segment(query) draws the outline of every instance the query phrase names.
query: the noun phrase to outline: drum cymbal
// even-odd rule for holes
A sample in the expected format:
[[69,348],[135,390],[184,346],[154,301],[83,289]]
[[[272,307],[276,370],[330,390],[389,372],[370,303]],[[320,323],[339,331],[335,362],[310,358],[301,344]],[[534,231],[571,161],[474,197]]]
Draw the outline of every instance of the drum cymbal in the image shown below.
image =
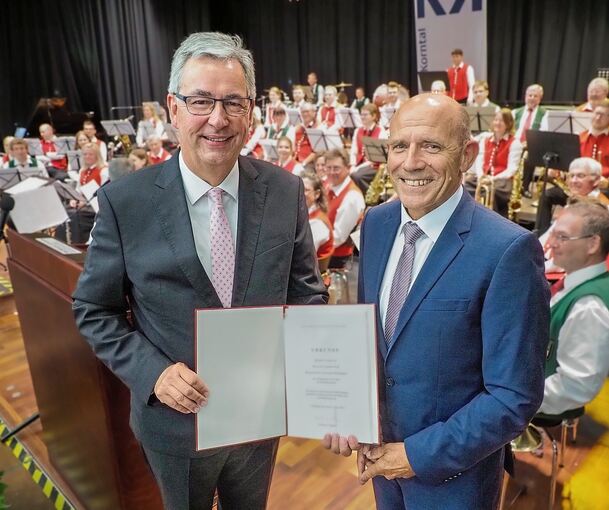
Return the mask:
[[332,86],[333,86],[337,88],[341,88],[350,87],[354,85],[352,83],[348,83],[342,82],[334,85],[329,85]]

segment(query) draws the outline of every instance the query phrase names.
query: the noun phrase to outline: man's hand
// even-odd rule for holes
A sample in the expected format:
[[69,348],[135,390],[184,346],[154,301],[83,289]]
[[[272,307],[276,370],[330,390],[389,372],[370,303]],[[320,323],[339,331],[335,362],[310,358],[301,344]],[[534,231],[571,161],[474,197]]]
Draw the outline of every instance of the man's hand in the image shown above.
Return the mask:
[[352,435],[347,437],[340,436],[337,434],[331,434],[327,433],[322,440],[322,446],[336,454],[348,457],[356,450],[359,450],[361,446],[356,437]]
[[157,381],[154,388],[154,393],[160,401],[173,409],[185,414],[192,413],[197,413],[201,407],[206,405],[209,394],[209,390],[205,383],[198,377],[196,373],[190,370],[185,364],[180,362],[168,367],[162,372]]
[[365,450],[358,452],[358,470],[360,473],[360,483],[364,484],[369,480],[375,476],[383,476],[389,480],[397,478],[410,478],[416,476],[409,463],[403,443],[386,443],[377,447],[372,446]]

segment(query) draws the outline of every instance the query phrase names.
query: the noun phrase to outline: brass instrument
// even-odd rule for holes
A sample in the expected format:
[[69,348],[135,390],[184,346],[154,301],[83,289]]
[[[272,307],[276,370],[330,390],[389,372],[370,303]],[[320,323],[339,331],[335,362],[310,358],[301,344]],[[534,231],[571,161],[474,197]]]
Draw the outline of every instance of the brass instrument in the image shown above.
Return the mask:
[[523,176],[525,163],[528,157],[528,152],[525,144],[522,151],[518,167],[513,177],[512,184],[512,188],[508,205],[508,218],[512,221],[517,222],[518,218],[518,212],[520,211],[522,204],[522,190]]
[[484,174],[478,178],[477,184],[475,192],[475,200],[482,205],[492,210],[494,206],[494,197],[495,191],[494,180],[492,176],[487,174]]
[[366,193],[365,200],[367,206],[374,206],[386,201],[393,193],[393,184],[386,169],[386,164],[381,164],[377,172]]

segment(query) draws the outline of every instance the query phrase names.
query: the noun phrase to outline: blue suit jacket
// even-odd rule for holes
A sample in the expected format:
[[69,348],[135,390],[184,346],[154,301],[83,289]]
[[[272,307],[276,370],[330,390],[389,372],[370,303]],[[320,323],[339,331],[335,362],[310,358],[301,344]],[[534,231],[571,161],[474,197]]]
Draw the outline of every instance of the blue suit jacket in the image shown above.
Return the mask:
[[[474,202],[466,192],[426,260],[403,306],[392,342],[387,349],[378,315],[382,430],[384,442],[403,442],[416,477],[401,482],[407,508],[491,508],[500,487],[504,445],[521,433],[537,410],[543,397],[544,378],[543,369],[549,322],[549,290],[544,275],[542,249],[534,235]],[[394,202],[371,209],[363,221],[360,262],[359,302],[379,304],[379,294],[385,268],[400,221],[400,202]]]

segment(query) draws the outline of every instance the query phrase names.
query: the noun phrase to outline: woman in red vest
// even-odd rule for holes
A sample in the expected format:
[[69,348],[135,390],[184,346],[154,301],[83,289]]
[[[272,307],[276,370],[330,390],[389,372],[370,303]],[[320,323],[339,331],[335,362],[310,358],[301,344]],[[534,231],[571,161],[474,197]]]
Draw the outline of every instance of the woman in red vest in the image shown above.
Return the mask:
[[313,172],[305,172],[302,177],[304,185],[304,193],[309,212],[309,220],[317,255],[319,265],[322,272],[326,270],[333,252],[333,247],[334,243],[332,226],[327,215],[328,207],[326,193],[323,183],[317,174]]
[[301,164],[297,162],[294,156],[293,144],[289,137],[283,136],[277,141],[277,151],[279,158],[276,164],[291,173],[300,176],[304,170],[304,168]]
[[514,120],[511,112],[508,108],[503,108],[495,114],[492,125],[492,132],[483,133],[478,136],[479,148],[479,154],[473,166],[475,177],[467,187],[471,193],[474,188],[478,178],[483,175],[489,175],[493,178],[494,186],[494,210],[507,218],[508,204],[512,188],[512,178],[518,169],[522,151],[522,145],[514,136]]
[[101,153],[99,147],[96,143],[92,142],[83,147],[82,152],[83,167],[79,170],[79,188],[94,180],[99,186],[100,186],[108,180],[108,171],[107,166],[101,157]]

